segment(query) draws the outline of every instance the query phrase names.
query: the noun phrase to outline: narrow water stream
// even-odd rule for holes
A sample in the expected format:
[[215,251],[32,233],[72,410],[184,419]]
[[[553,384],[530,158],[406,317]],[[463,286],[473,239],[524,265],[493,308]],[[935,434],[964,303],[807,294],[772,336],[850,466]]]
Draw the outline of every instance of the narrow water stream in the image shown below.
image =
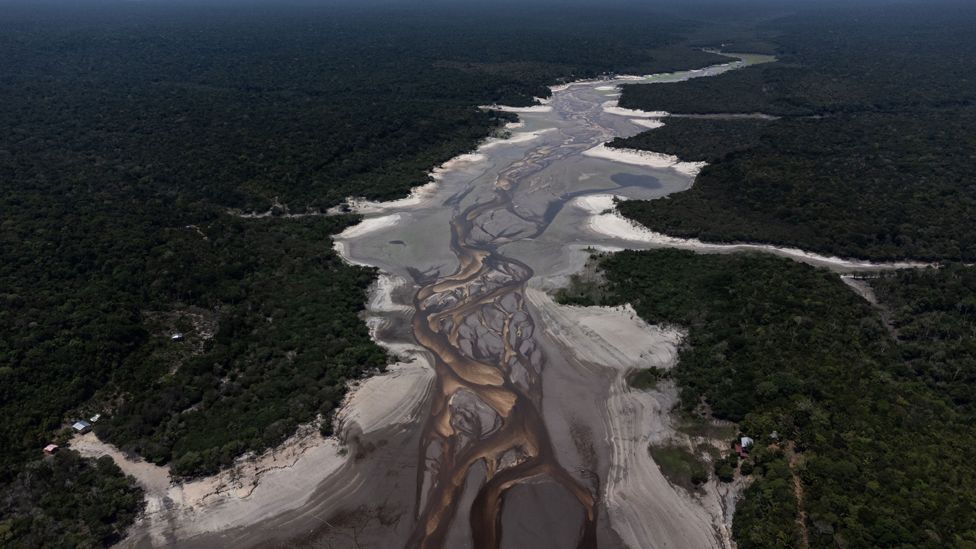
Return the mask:
[[[373,205],[382,215],[374,217],[374,230],[341,240],[342,249],[350,260],[408,276],[420,287],[414,300],[413,336],[432,355],[435,378],[417,454],[416,519],[406,547],[444,548],[456,521],[468,521],[471,547],[500,548],[505,530],[502,510],[511,489],[524,484],[550,483],[562,489],[577,506],[578,523],[570,537],[577,547],[597,547],[601,471],[579,467],[569,470],[556,450],[543,413],[543,373],[547,360],[536,340],[536,329],[525,299],[525,286],[536,274],[547,280],[579,259],[578,245],[594,238],[580,227],[577,210],[560,216],[569,201],[588,194],[608,192],[638,198],[653,198],[688,187],[692,177],[678,165],[623,165],[587,152],[612,138],[642,132],[655,114],[616,109],[617,84],[649,82],[665,83],[717,74],[765,59],[752,57],[702,70],[637,79],[578,83],[556,89],[546,107],[522,110],[523,127],[509,140],[490,143],[443,175],[435,193],[409,205]],[[436,237],[449,228],[449,241]],[[573,503],[558,504],[572,513]],[[463,497],[474,485],[474,498]],[[469,508],[462,507],[462,500],[471,500]]]

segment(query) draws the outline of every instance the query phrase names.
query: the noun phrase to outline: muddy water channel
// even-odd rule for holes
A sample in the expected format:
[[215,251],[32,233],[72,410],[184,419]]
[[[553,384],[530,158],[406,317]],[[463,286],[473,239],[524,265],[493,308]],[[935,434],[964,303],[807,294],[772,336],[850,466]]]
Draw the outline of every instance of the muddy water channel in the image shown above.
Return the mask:
[[[658,86],[695,77],[706,77],[766,59],[751,57],[702,70],[636,79],[579,83],[555,89],[551,100],[541,107],[518,110],[521,120],[508,139],[492,140],[473,154],[453,161],[438,175],[439,183],[400,203],[361,205],[372,219],[340,240],[341,250],[350,261],[379,267],[414,292],[410,324],[413,337],[428,353],[434,374],[415,449],[415,495],[403,534],[407,547],[589,547],[623,545],[610,526],[604,491],[611,459],[605,432],[607,385],[566,371],[574,354],[543,338],[527,288],[560,285],[563,276],[578,269],[589,245],[615,245],[587,231],[582,219],[588,213],[573,206],[574,200],[585,195],[610,193],[631,198],[657,198],[689,187],[696,167],[667,162],[616,161],[612,153],[596,152],[599,145],[615,137],[637,134],[653,124],[657,114],[616,109],[617,84],[654,83]],[[708,525],[700,542],[713,537]]]
[[[367,320],[377,341],[400,358],[390,371],[364,382],[337,416],[345,453],[319,475],[278,481],[274,488],[295,498],[274,500],[275,511],[254,509],[254,520],[243,521],[228,507],[209,512],[215,526],[204,534],[172,541],[189,546],[360,547],[456,548],[727,547],[731,495],[711,489],[694,496],[668,483],[648,455],[648,443],[667,434],[674,387],[643,395],[629,389],[624,378],[633,368],[672,365],[681,333],[643,324],[631,310],[574,309],[554,304],[546,292],[561,285],[583,266],[590,250],[654,246],[593,231],[593,195],[651,199],[689,188],[698,167],[666,158],[619,154],[600,145],[618,136],[630,136],[657,125],[661,115],[616,108],[620,84],[662,84],[715,75],[770,58],[735,55],[727,64],[681,73],[578,83],[554,89],[552,98],[539,106],[518,110],[520,121],[505,138],[490,139],[473,153],[456,158],[435,171],[436,182],[416,190],[410,198],[394,202],[353,204],[367,219],[338,236],[336,246],[349,262],[378,267],[382,272],[367,309]],[[163,524],[155,539],[168,538],[175,527]]]
[[[572,206],[574,199],[591,194],[612,194],[634,198],[657,198],[690,186],[695,166],[616,161],[612,154],[593,154],[595,148],[614,137],[634,135],[652,125],[656,114],[616,109],[617,84],[643,82],[661,85],[694,77],[706,77],[746,65],[743,60],[702,70],[647,78],[573,84],[556,90],[543,107],[520,110],[521,121],[508,139],[489,142],[472,155],[455,160],[438,176],[439,184],[403,203],[363,205],[373,218],[363,229],[344,236],[339,246],[350,261],[379,267],[414,292],[410,324],[413,338],[427,351],[434,375],[413,451],[415,490],[402,533],[406,547],[588,547],[624,545],[613,530],[604,492],[611,459],[605,425],[607,384],[585,379],[570,362],[575,353],[544,340],[527,288],[561,284],[561,277],[578,269],[587,245],[614,245],[588,232],[581,218],[588,213]],[[715,533],[709,524],[689,524],[705,531],[683,535],[685,541],[710,542]]]

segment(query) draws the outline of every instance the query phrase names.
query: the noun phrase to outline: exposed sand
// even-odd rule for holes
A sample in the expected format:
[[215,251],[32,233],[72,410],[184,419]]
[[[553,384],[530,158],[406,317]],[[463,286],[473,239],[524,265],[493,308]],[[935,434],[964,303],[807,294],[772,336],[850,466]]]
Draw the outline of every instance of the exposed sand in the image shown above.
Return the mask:
[[613,308],[560,306],[540,290],[528,290],[526,296],[539,316],[546,333],[583,363],[608,368],[613,376],[602,419],[610,448],[610,465],[602,492],[612,529],[629,548],[731,547],[728,529],[731,512],[726,512],[725,496],[734,502],[737,487],[718,487],[716,480],[699,495],[693,495],[669,483],[651,457],[648,449],[651,442],[670,439],[676,435],[669,411],[677,404],[677,391],[672,383],[651,392],[632,389],[626,381],[627,374],[634,369],[652,367],[669,368],[674,365],[683,334],[680,330],[647,325],[629,305]]
[[619,107],[616,99],[603,103],[602,110],[609,114],[621,116],[629,118],[660,118],[669,116],[668,111],[646,111]]
[[[413,188],[407,197],[400,199],[383,202],[372,201],[360,198],[351,197],[346,200],[346,205],[352,212],[365,215],[380,213],[392,210],[415,207],[423,204],[432,198],[437,192],[438,184],[444,173],[465,165],[478,163],[486,160],[486,155],[475,153],[465,153],[451,159],[432,170],[429,175],[431,181]],[[341,213],[338,208],[333,208],[330,213]]]
[[125,474],[133,476],[139,484],[149,495],[158,494],[164,494],[169,490],[170,484],[169,468],[155,465],[137,457],[133,458],[128,457],[114,446],[100,441],[93,432],[82,435],[75,435],[70,442],[70,448],[87,457],[98,457],[107,455],[112,458]]
[[[337,422],[344,430],[353,429],[363,433],[369,433],[381,428],[411,423],[417,419],[416,413],[425,401],[434,374],[425,351],[415,345],[405,345],[385,344],[385,348],[399,356],[401,360],[388,367],[384,374],[371,377],[353,385],[353,396],[348,405],[343,406],[337,414]],[[374,322],[370,324],[374,330],[382,324]]]
[[662,367],[669,366],[674,357],[675,347],[682,339],[683,333],[676,329],[665,329],[650,325],[643,321],[630,305],[615,307],[577,307],[557,305],[546,292],[531,288],[526,290],[526,297],[544,316],[540,324],[558,341],[562,341],[573,354],[581,360],[626,371],[646,361],[643,367],[651,366]]
[[852,270],[859,269],[867,270],[921,268],[935,265],[930,263],[908,261],[892,262],[875,262],[822,255],[794,248],[752,243],[739,243],[729,244],[707,243],[697,239],[689,239],[674,237],[652,231],[620,215],[614,207],[614,195],[592,195],[578,198],[574,201],[575,205],[591,214],[586,223],[587,228],[596,234],[622,240],[709,253],[718,253],[738,251],[757,251],[771,253],[788,257],[811,264]]
[[386,216],[366,218],[359,223],[348,227],[335,237],[339,239],[348,239],[360,237],[369,233],[395,226],[401,218],[400,214],[391,214]]
[[390,313],[399,314],[400,318],[412,315],[414,310],[412,306],[395,303],[393,293],[407,284],[407,280],[382,272],[370,291],[367,322],[372,339],[398,359],[383,375],[373,376],[353,384],[351,396],[337,414],[337,423],[344,430],[355,429],[365,434],[381,428],[414,422],[416,413],[427,399],[427,393],[434,376],[428,352],[417,344],[394,342],[380,336],[380,331],[392,325]]
[[631,123],[649,129],[656,129],[664,126],[665,124],[661,121],[657,119],[630,119]]
[[426,398],[433,375],[425,352],[415,345],[386,343],[375,335],[388,324],[390,314],[405,314],[404,306],[395,303],[391,295],[407,281],[384,274],[370,290],[367,323],[375,340],[400,359],[385,372],[350,384],[350,391],[336,415],[337,437],[322,438],[315,424],[305,425],[281,445],[258,456],[249,455],[239,458],[233,467],[214,476],[183,482],[172,482],[168,468],[129,458],[112,445],[101,442],[91,433],[73,438],[70,447],[89,457],[109,456],[146,490],[147,508],[121,545],[130,546],[143,544],[162,545],[204,534],[250,526],[256,522],[302,508],[313,494],[312,489],[350,463],[343,442],[350,435],[357,436],[413,422]]
[[871,304],[877,306],[879,303],[874,290],[866,280],[855,278],[850,275],[841,275],[841,280],[856,293],[866,301]]
[[705,162],[682,162],[676,156],[633,149],[619,149],[609,147],[604,143],[581,153],[586,156],[604,159],[622,163],[655,168],[669,168],[687,175],[694,176],[705,166]]
[[399,312],[412,314],[414,308],[409,305],[397,303],[393,300],[393,292],[406,283],[403,279],[387,273],[380,273],[369,293],[368,310],[373,313],[382,312]]
[[154,545],[165,545],[174,536],[183,539],[205,532],[213,532],[250,523],[259,519],[302,506],[308,493],[304,479],[323,477],[339,469],[346,459],[337,440],[321,438],[314,426],[309,425],[302,428],[283,444],[256,457],[246,456],[239,459],[232,468],[213,476],[186,482],[171,482],[168,468],[129,458],[112,445],[99,441],[93,433],[74,437],[70,446],[86,457],[110,456],[125,473],[133,476],[146,492],[146,509],[132,528],[134,534],[122,542],[122,546],[148,542]]
[[413,188],[408,196],[404,198],[387,202],[378,202],[357,198],[350,198],[346,200],[347,207],[352,211],[359,214],[368,214],[381,213],[390,210],[420,204],[435,194],[437,189],[437,180],[436,175],[437,171],[436,169],[429,174],[432,179],[430,182]]
[[514,133],[506,138],[494,138],[487,141],[479,147],[478,151],[488,150],[496,147],[514,144],[519,144],[532,141],[550,132],[556,131],[553,127],[539,130],[527,132],[520,132]]
[[[552,111],[552,107],[548,105],[543,104],[524,107],[514,107],[498,105],[482,106],[479,108],[490,110],[494,110],[502,112],[517,113],[546,113]],[[536,97],[537,101],[540,99]]]

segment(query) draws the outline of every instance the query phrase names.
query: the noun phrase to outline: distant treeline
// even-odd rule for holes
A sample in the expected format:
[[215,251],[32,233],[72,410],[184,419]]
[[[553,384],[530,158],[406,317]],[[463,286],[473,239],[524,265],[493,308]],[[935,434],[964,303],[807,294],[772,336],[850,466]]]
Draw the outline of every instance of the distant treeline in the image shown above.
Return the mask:
[[[890,315],[874,310],[833,274],[784,259],[752,254],[702,255],[681,251],[619,252],[596,260],[606,284],[578,279],[559,296],[563,302],[582,305],[617,305],[629,302],[647,322],[681,325],[690,331],[674,372],[685,408],[695,409],[703,400],[716,417],[740,422],[740,429],[758,442],[741,470],[756,477],[736,509],[733,534],[742,549],[802,546],[797,520],[802,509],[810,547],[968,547],[976,542],[976,466],[970,456],[976,441],[972,384],[976,369],[973,334],[976,329],[976,268],[959,266],[908,272],[871,281]],[[794,476],[801,480],[803,499],[799,502],[794,491]]]
[[885,260],[902,258],[976,260],[976,234],[970,221],[976,217],[976,160],[972,153],[976,144],[976,89],[968,75],[976,71],[976,10],[961,7],[933,9],[905,6],[866,10],[829,10],[765,23],[761,33],[779,45],[779,62],[677,84],[625,86],[621,102],[625,107],[686,113],[766,113],[784,117],[774,121],[667,118],[666,127],[612,144],[671,153],[690,160],[709,160],[691,190],[660,201],[626,203],[621,212],[653,229],[675,235],[718,241],[757,241],[796,246],[818,252]]
[[693,23],[638,12],[521,10],[516,14],[470,9],[376,11],[258,8],[227,11],[126,3],[111,7],[0,10],[0,127],[0,416],[0,545],[18,547],[103,545],[115,541],[139,509],[139,493],[117,468],[67,453],[40,462],[42,446],[53,440],[64,442],[66,422],[101,411],[96,434],[181,476],[212,473],[242,454],[278,444],[300,424],[322,418],[325,433],[348,380],[383,367],[387,360],[359,317],[373,272],[341,264],[329,238],[355,218],[239,219],[226,213],[231,208],[266,211],[276,198],[293,212],[323,211],[350,195],[389,200],[426,181],[429,169],[473,147],[507,118],[476,108],[491,103],[526,105],[560,81],[610,72],[652,72],[709,65],[717,57],[679,44]]

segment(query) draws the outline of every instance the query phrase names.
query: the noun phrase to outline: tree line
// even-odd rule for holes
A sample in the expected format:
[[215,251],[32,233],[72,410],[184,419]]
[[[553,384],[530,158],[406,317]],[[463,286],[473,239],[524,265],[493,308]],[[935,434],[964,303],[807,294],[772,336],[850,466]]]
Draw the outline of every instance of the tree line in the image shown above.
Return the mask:
[[[565,303],[614,306],[629,302],[647,322],[676,325],[689,329],[673,374],[679,386],[682,404],[691,412],[704,400],[715,417],[739,422],[742,431],[757,440],[750,457],[739,469],[755,478],[736,508],[734,538],[742,548],[799,546],[798,510],[803,508],[811,547],[966,547],[976,542],[976,502],[971,487],[976,480],[976,470],[969,455],[976,440],[970,379],[976,368],[976,350],[972,349],[973,312],[969,307],[976,268],[960,266],[896,274],[872,282],[886,310],[894,311],[892,331],[882,314],[849,289],[834,274],[785,259],[755,254],[701,255],[683,251],[663,250],[639,252],[625,251],[595,259],[604,282],[595,292],[592,282],[577,280],[558,297]],[[794,475],[802,481],[804,499],[798,502],[793,489]]]

